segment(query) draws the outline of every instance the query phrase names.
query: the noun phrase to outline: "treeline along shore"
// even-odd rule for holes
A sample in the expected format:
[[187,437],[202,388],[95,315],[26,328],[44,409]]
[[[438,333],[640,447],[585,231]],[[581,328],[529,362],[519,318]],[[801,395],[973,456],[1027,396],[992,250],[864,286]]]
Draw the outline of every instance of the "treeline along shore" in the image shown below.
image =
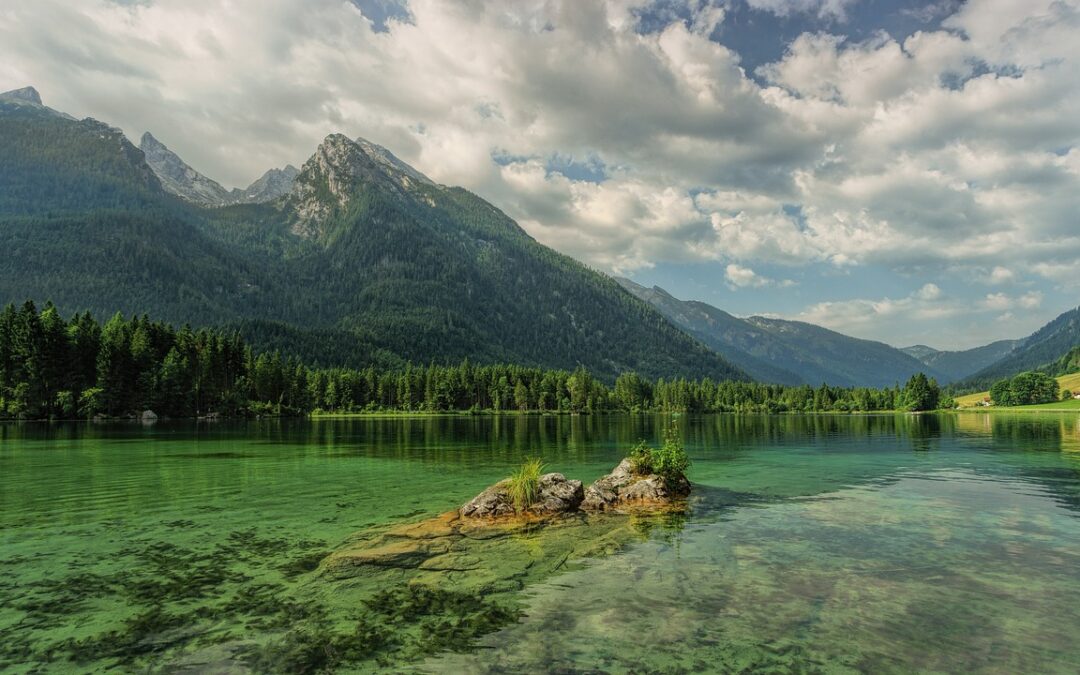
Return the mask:
[[83,419],[132,416],[149,409],[161,417],[185,418],[212,415],[229,417],[379,412],[525,411],[563,413],[636,412],[842,412],[933,409],[948,406],[935,382],[918,373],[905,385],[882,389],[775,385],[755,382],[674,379],[650,381],[632,372],[620,374],[613,383],[602,382],[583,368],[556,370],[516,365],[410,365],[394,370],[313,368],[280,353],[256,353],[237,332],[208,328],[175,327],[143,317],[114,316],[101,324],[87,312],[64,319],[50,302],[40,310],[29,300],[20,307],[8,305],[0,313],[0,419]]

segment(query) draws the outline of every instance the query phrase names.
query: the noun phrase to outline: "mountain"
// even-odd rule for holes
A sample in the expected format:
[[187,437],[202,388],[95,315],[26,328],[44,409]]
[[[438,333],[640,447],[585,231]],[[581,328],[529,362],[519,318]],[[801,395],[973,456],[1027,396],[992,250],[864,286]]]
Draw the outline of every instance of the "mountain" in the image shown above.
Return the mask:
[[1001,340],[980,347],[958,351],[940,351],[922,344],[900,349],[904,352],[946,376],[942,383],[961,380],[985,368],[1009,355],[1021,341],[1017,340]]
[[0,99],[14,103],[19,102],[39,106],[44,106],[39,93],[33,86],[26,87],[6,92],[0,95]]
[[164,189],[171,193],[194,203],[209,206],[223,205],[228,202],[229,191],[215,181],[204,176],[187,164],[182,159],[153,137],[150,132],[145,132],[138,146],[144,154],[146,162],[158,177]]
[[[700,341],[749,374],[754,380],[782,384],[806,384],[808,379],[792,371],[778,366],[769,361],[768,353],[782,351],[786,348],[768,335],[750,335],[745,321],[719,309],[700,302],[678,300],[659,287],[647,288],[624,278],[616,278],[617,282],[636,296],[652,305],[676,325],[681,327]],[[744,338],[757,342],[757,350],[762,356],[755,356],[750,353],[751,346],[742,343]]]
[[139,149],[129,142],[121,131],[93,119],[76,120],[36,104],[9,106],[0,94],[0,251],[0,299],[4,302],[54,299],[67,311],[92,310],[103,316],[121,310],[126,313],[159,312],[176,322],[219,323],[235,318],[230,305],[252,306],[252,311],[271,311],[251,289],[264,282],[256,264],[210,234],[200,211],[166,193]]
[[237,189],[227,190],[217,182],[203,175],[186,163],[175,153],[155,138],[150,132],[145,132],[138,147],[143,151],[147,163],[158,177],[165,190],[192,203],[208,207],[214,207],[236,204],[269,202],[280,198],[290,190],[299,171],[290,165],[282,169],[271,169],[244,190]]
[[0,303],[52,299],[62,311],[148,313],[172,323],[234,325],[257,347],[281,347],[318,365],[483,362],[506,362],[569,369],[582,365],[606,380],[631,369],[649,377],[746,378],[744,373],[680,330],[606,276],[539,244],[497,208],[464,189],[437,185],[378,145],[332,133],[293,178],[272,176],[266,181],[289,185],[288,193],[275,201],[208,208],[172,194],[147,162],[147,155],[116,130],[95,121],[42,113],[37,103],[5,104],[0,96],[0,251]]
[[742,319],[702,302],[678,300],[659,287],[650,289],[626,279],[618,279],[619,283],[633,294],[651,304],[672,321],[757,379],[770,382],[796,384],[801,383],[816,385],[825,382],[832,385],[885,387],[904,382],[913,374],[920,371],[934,377],[944,377],[940,373],[901,351],[883,343],[854,338],[811,324],[756,316]]
[[292,188],[294,182],[299,173],[298,169],[290,164],[281,169],[271,169],[245,189],[241,191],[234,188],[231,198],[231,203],[261,203],[274,201],[288,193]]
[[976,390],[987,389],[997,380],[1023,372],[1050,365],[1069,353],[1072,349],[1080,344],[1080,307],[1063,313],[1029,336],[1019,341],[1007,355],[957,384],[957,388]]

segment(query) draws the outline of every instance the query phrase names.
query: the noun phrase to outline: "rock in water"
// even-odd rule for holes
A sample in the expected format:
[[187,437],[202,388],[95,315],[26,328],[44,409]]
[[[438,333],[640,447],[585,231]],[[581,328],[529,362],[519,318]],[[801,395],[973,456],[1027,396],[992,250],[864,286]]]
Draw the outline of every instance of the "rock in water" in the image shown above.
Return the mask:
[[690,485],[684,475],[672,484],[660,475],[654,474],[639,476],[634,473],[629,459],[624,459],[612,472],[596,481],[586,489],[581,506],[584,510],[603,511],[620,507],[656,503],[666,503],[689,494]]
[[578,509],[584,498],[584,491],[581,481],[568,479],[561,473],[549,473],[540,477],[538,499],[528,510],[534,513],[548,514],[567,513]]
[[516,512],[508,493],[509,482],[504,480],[488,488],[461,507],[460,514],[465,517],[487,518],[510,515]]
[[[525,510],[524,514],[543,515],[553,515],[577,511],[584,498],[584,492],[581,481],[568,479],[561,473],[548,473],[540,477],[538,483],[538,493],[536,501]],[[460,508],[460,514],[465,517],[482,518],[490,518],[513,515],[517,513],[509,493],[509,481],[504,480],[488,488]]]

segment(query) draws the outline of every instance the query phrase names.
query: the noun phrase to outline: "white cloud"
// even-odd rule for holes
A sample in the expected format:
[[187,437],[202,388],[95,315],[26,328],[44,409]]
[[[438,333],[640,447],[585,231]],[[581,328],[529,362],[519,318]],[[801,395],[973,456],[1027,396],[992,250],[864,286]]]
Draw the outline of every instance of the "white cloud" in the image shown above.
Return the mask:
[[1018,296],[1010,296],[1004,293],[997,293],[987,294],[982,304],[988,309],[995,311],[999,311],[1017,308],[1030,310],[1040,308],[1043,300],[1043,294],[1039,291],[1031,291]]
[[936,284],[928,283],[915,292],[913,297],[919,300],[926,301],[932,301],[940,299],[942,296],[942,291]]
[[729,263],[725,269],[725,277],[730,285],[735,288],[757,288],[777,286],[782,287],[789,287],[795,285],[795,282],[791,280],[779,280],[767,277],[756,273],[753,269],[739,265],[735,263]]
[[812,14],[822,18],[834,19],[840,21],[847,21],[847,10],[859,0],[747,0],[748,5],[756,9],[768,11],[782,17],[800,13]]
[[1015,276],[1011,270],[1001,266],[995,266],[990,272],[987,278],[988,283],[996,285],[1001,284],[1008,283],[1014,280]]
[[885,323],[900,321],[928,321],[956,316],[966,311],[961,304],[947,297],[938,286],[929,282],[905,297],[895,299],[887,297],[876,299],[856,299],[815,303],[802,312],[795,318],[842,331],[862,334],[867,327],[876,327]]

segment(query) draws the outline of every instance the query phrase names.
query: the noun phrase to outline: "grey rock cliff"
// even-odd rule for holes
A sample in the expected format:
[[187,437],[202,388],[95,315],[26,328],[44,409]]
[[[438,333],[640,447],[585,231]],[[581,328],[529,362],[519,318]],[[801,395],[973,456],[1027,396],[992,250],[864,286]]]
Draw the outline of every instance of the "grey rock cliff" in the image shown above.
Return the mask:
[[143,151],[147,163],[158,177],[165,190],[188,201],[205,206],[216,207],[228,203],[230,193],[217,182],[204,176],[183,161],[180,157],[170,150],[147,131],[142,137],[139,147]]
[[0,99],[12,101],[20,101],[37,105],[43,105],[39,92],[33,86],[28,86],[22,88],[0,93]]
[[307,238],[317,238],[324,234],[324,225],[337,213],[345,212],[352,200],[369,189],[385,194],[401,196],[412,193],[421,185],[435,185],[432,181],[394,156],[389,150],[363,139],[353,140],[342,134],[331,134],[325,138],[311,158],[302,166],[284,202],[296,216],[291,228],[294,234]]
[[75,118],[65,113],[55,110],[44,105],[38,90],[30,85],[22,88],[0,93],[0,109],[16,110],[60,117],[70,120],[75,120]]
[[139,146],[146,158],[147,163],[159,178],[165,190],[181,198],[196,204],[209,207],[217,207],[235,204],[260,203],[276,201],[291,190],[299,170],[290,165],[282,169],[271,169],[245,189],[226,190],[222,185],[198,172],[147,131],[142,138]]
[[300,170],[290,164],[281,169],[271,169],[244,190],[233,189],[232,199],[233,203],[262,203],[274,201],[284,196],[292,189],[294,182]]

